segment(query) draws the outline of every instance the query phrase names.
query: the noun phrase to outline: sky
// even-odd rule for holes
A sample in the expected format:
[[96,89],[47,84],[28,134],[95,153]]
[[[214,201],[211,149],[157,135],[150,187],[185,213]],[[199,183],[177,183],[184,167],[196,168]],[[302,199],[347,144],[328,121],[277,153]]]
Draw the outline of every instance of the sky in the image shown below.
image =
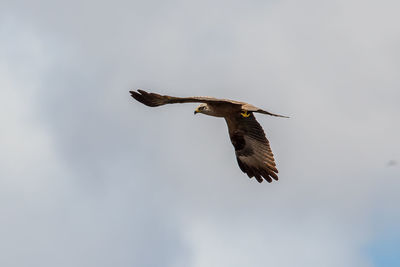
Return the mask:
[[[323,1],[312,0],[230,1],[49,1],[3,0],[0,4],[0,248],[0,265],[13,267],[38,266],[162,266],[181,267],[262,266],[391,267],[400,265],[400,152],[400,104],[400,20],[398,13],[400,2],[388,0],[376,1],[345,0]],[[128,91],[139,88],[168,95],[184,96],[204,95],[245,101],[275,113],[289,115],[290,119],[256,115],[269,140],[276,159],[280,181],[258,184],[239,170],[223,119],[200,115],[193,116],[194,104],[177,105],[149,108],[131,98]]]

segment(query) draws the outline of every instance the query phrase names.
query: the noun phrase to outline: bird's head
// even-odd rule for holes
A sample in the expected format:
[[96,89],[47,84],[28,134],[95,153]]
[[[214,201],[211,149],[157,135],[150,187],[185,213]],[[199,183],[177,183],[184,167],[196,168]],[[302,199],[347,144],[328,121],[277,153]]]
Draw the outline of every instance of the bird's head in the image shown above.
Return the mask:
[[207,114],[210,112],[210,109],[208,105],[206,104],[208,103],[203,103],[199,105],[194,112],[194,114],[200,113]]

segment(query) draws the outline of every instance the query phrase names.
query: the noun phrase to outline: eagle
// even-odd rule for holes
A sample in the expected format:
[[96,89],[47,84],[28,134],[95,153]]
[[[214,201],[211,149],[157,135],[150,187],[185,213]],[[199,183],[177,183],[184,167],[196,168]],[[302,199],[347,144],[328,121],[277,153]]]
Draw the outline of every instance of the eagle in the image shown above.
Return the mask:
[[263,129],[257,121],[253,113],[259,113],[277,117],[290,118],[286,116],[280,115],[269,112],[247,103],[226,99],[221,99],[210,97],[177,97],[153,93],[149,93],[143,90],[139,89],[136,91],[130,91],[131,96],[138,101],[150,107],[155,107],[167,104],[182,103],[202,103],[195,109],[194,114],[200,113],[211,116],[224,118],[227,124],[230,139],[235,151],[236,159],[241,170],[250,178],[254,177],[260,184],[264,179],[270,183],[274,180],[278,180],[278,172],[272,151]]

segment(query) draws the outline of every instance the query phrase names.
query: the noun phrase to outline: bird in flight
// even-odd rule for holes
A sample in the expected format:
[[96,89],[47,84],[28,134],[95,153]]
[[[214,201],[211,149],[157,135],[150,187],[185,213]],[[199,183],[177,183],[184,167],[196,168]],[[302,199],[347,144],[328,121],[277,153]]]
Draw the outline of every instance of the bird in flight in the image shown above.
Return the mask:
[[211,97],[176,97],[147,92],[140,89],[136,91],[130,91],[131,96],[138,101],[148,106],[153,107],[161,106],[166,104],[183,103],[201,103],[194,112],[194,114],[200,113],[211,116],[224,118],[227,123],[230,139],[234,147],[237,161],[240,168],[250,178],[255,177],[260,184],[264,179],[270,183],[273,179],[278,180],[276,164],[269,143],[262,128],[255,118],[254,113],[259,113],[279,117],[287,118],[289,117],[271,113],[247,103],[225,99],[219,99]]

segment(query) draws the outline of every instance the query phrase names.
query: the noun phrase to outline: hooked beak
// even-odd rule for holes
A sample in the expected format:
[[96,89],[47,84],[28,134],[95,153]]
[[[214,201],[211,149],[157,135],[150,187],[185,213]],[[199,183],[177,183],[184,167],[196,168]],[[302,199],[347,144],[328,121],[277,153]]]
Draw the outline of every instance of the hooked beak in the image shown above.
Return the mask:
[[195,115],[200,112],[199,111],[197,108],[194,112],[194,116]]

